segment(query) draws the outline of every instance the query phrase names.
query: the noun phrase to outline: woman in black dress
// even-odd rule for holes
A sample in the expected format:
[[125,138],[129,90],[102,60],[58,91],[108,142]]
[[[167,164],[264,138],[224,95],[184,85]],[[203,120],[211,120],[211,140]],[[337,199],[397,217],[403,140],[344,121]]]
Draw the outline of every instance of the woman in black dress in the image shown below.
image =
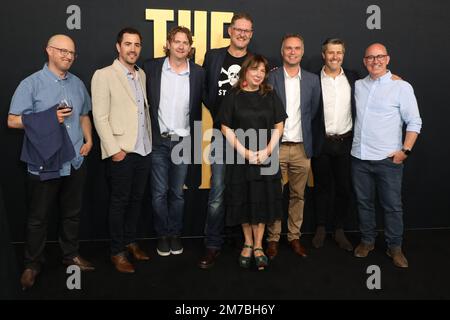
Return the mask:
[[227,210],[226,221],[227,225],[234,225],[241,224],[245,240],[244,245],[239,258],[239,262],[242,267],[248,268],[253,254],[258,269],[262,270],[269,264],[262,248],[262,241],[266,224],[281,218],[282,212],[282,196],[278,154],[278,142],[283,133],[284,121],[287,116],[281,101],[271,87],[267,84],[268,72],[268,62],[262,55],[254,55],[247,58],[241,68],[238,81],[235,86],[223,100],[220,110],[221,129],[228,142],[234,149],[235,158],[231,164],[227,158],[225,185],[225,201]]

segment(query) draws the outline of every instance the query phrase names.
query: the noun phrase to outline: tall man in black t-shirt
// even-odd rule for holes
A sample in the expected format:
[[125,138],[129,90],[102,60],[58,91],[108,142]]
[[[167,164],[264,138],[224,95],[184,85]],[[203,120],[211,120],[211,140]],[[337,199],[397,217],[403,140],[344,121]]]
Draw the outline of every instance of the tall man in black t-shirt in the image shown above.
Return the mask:
[[[247,48],[253,34],[253,20],[247,13],[237,13],[232,18],[228,31],[230,38],[230,46],[222,48],[207,50],[203,65],[205,72],[205,92],[204,103],[211,113],[214,124],[214,128],[220,130],[220,126],[217,121],[217,117],[222,99],[238,80],[238,75],[242,64],[248,55]],[[212,267],[216,259],[220,252],[223,242],[224,219],[225,157],[225,139],[221,139],[223,140],[222,150],[216,144],[211,153],[211,188],[209,194],[207,216],[205,224],[205,237],[206,253],[201,259],[198,264],[200,268],[205,269]]]

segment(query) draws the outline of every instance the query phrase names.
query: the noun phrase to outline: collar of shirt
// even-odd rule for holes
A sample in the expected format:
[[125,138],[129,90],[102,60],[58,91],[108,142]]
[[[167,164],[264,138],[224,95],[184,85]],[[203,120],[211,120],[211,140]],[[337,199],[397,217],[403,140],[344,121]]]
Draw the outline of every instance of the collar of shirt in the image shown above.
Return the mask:
[[[166,57],[164,62],[163,67],[166,71],[170,71],[175,73],[172,68],[169,62],[169,59],[170,58]],[[187,67],[186,69],[179,73],[177,74],[182,75],[188,75],[190,74],[190,70],[189,59],[186,59]]]
[[127,69],[120,61],[120,60],[116,59],[119,61],[120,65],[122,68],[124,72],[127,77],[133,80],[135,80],[139,78],[139,73],[137,72],[139,69],[140,68],[135,65],[134,64],[134,68],[136,72],[134,74]]
[[286,79],[293,79],[298,77],[299,80],[301,80],[301,68],[299,68],[298,74],[297,74],[292,77],[288,74],[285,68],[283,67],[284,74]]
[[392,74],[391,74],[390,70],[387,70],[386,74],[376,79],[375,80],[370,77],[370,73],[368,76],[368,80],[371,82],[376,82],[383,83],[391,81]]
[[[321,78],[333,78],[325,72],[325,66],[323,66],[321,72]],[[338,75],[338,76],[342,76],[345,75],[342,66],[340,72]]]
[[42,69],[44,74],[50,78],[51,80],[56,82],[64,80],[68,80],[71,76],[72,75],[68,72],[66,72],[63,78],[60,78],[51,71],[48,67],[48,63],[45,63],[43,69]]

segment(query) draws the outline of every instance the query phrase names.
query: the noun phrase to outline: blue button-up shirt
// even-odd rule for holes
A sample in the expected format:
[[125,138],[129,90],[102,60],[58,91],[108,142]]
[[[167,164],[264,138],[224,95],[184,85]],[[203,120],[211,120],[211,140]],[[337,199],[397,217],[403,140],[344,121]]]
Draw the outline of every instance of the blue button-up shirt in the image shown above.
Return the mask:
[[161,86],[160,101],[158,115],[159,124],[161,133],[166,133],[176,134],[181,137],[190,135],[189,114],[189,105],[190,91],[189,74],[190,76],[189,61],[187,64],[187,69],[181,73],[177,73],[172,70],[168,58],[166,58],[162,67]]
[[[20,83],[15,92],[12,99],[9,112],[11,114],[18,115],[41,112],[59,103],[64,99],[73,107],[72,115],[65,118],[64,123],[75,150],[76,157],[68,162],[64,163],[60,171],[60,176],[68,176],[71,172],[71,164],[76,170],[82,165],[84,157],[80,155],[80,149],[84,142],[83,135],[80,123],[80,116],[88,114],[91,109],[91,100],[84,84],[79,78],[69,72],[61,79],[49,70],[46,63],[41,70],[29,76]],[[28,171],[33,174],[38,174],[38,172]]]
[[355,86],[356,116],[354,136],[351,155],[362,160],[381,160],[386,158],[393,152],[400,150],[403,144],[402,137],[403,124],[406,123],[406,131],[410,131],[420,133],[422,122],[419,112],[417,103],[412,86],[407,82],[400,80],[391,80],[392,74],[388,71],[385,75],[374,80],[369,76],[361,80],[356,81]]
[[137,139],[135,147],[134,152],[143,156],[148,155],[151,151],[151,144],[149,134],[147,128],[147,120],[146,115],[145,102],[143,90],[139,77],[139,74],[136,70],[134,74],[129,71],[125,66],[121,64],[126,75],[130,86],[135,95],[136,102],[138,107],[138,130]]

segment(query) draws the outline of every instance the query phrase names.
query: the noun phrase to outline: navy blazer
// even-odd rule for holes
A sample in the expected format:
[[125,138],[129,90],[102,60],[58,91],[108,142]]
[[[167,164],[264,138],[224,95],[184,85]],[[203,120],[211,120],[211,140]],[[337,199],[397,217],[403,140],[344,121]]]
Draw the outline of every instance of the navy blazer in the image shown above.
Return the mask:
[[[144,64],[143,68],[146,75],[146,85],[148,100],[150,108],[150,115],[152,126],[152,142],[155,146],[161,144],[161,136],[160,127],[158,119],[158,113],[160,101],[160,97],[162,69],[165,57],[147,60]],[[190,89],[189,106],[189,121],[192,140],[194,137],[194,121],[201,121],[201,108],[204,79],[204,71],[202,67],[189,60],[190,73],[189,76]]]
[[[356,115],[356,109],[355,94],[354,96],[355,90],[355,82],[361,78],[356,72],[343,68],[344,73],[348,81],[351,88],[351,105],[352,125],[354,126],[355,119]],[[322,122],[320,126],[323,127],[323,131],[319,131],[323,134],[321,136],[317,137],[317,141],[316,146],[318,150],[315,154],[317,157],[320,153],[322,148],[326,133],[325,127],[324,114],[323,97],[321,91],[320,99],[320,107],[322,115],[321,118],[321,122]],[[320,80],[321,74],[322,69],[317,72]],[[321,89],[322,92],[321,81],[319,81]]]
[[34,171],[39,172],[40,180],[43,181],[60,177],[59,171],[62,167],[64,163],[72,160],[76,156],[74,148],[65,126],[59,123],[56,114],[57,104],[47,110],[40,112],[22,115],[22,121],[24,126],[25,136],[23,142],[21,155],[20,159],[28,164],[30,171]]
[[210,112],[214,120],[216,117],[218,84],[219,78],[224,61],[227,53],[228,47],[222,47],[224,48],[212,49],[208,50],[205,55],[203,66],[205,73],[204,94],[203,101],[205,105]]
[[[301,79],[300,84],[301,100],[299,108],[301,108],[301,118],[303,141],[305,152],[308,158],[310,158],[318,152],[319,148],[320,138],[323,134],[324,129],[323,124],[323,115],[320,106],[320,99],[321,95],[320,80],[316,74],[308,72],[301,68]],[[286,108],[286,98],[285,83],[284,68],[282,67],[270,71],[268,80],[282,101],[285,108]]]

